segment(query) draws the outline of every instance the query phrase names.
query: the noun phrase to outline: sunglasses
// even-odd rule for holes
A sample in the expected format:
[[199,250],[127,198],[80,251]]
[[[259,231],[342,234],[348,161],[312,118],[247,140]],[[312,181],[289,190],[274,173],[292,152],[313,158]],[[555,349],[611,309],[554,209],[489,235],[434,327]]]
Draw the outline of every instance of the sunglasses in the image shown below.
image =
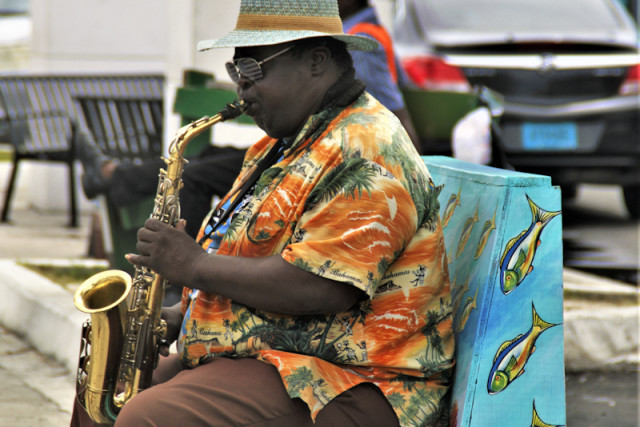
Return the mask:
[[257,61],[252,58],[240,58],[230,61],[225,64],[227,72],[234,83],[238,83],[242,75],[253,82],[258,81],[265,77],[261,65],[283,54],[292,49],[295,45],[292,45],[260,61]]

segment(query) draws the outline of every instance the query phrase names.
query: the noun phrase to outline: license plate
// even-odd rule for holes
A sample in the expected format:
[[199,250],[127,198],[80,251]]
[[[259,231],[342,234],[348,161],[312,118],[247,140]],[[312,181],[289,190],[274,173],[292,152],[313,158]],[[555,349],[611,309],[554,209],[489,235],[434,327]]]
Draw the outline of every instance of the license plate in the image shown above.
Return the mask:
[[523,148],[529,150],[568,150],[577,148],[578,142],[577,124],[569,122],[562,123],[524,123],[522,126],[522,138]]

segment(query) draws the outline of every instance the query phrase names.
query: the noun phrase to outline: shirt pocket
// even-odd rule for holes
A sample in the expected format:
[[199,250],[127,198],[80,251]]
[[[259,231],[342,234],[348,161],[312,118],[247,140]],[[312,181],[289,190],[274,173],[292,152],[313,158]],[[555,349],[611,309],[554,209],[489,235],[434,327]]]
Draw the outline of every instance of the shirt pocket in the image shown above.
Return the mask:
[[295,223],[304,204],[305,195],[308,191],[308,185],[302,177],[290,174],[286,174],[283,179],[261,195],[259,200],[255,200],[256,205],[253,209],[247,225],[246,238],[253,244],[263,245],[272,242],[271,248],[281,242],[284,247],[284,243],[289,238],[292,232],[290,224]]

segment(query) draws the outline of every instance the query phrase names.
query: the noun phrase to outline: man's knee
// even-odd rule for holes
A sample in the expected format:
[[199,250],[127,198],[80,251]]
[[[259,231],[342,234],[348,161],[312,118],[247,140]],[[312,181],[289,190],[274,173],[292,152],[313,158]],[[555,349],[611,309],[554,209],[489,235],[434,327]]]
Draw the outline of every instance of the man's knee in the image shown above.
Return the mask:
[[141,393],[129,401],[127,403],[120,412],[116,420],[115,426],[120,427],[156,427],[164,424],[158,424],[153,420],[154,414],[155,402],[151,401],[147,401],[145,393]]

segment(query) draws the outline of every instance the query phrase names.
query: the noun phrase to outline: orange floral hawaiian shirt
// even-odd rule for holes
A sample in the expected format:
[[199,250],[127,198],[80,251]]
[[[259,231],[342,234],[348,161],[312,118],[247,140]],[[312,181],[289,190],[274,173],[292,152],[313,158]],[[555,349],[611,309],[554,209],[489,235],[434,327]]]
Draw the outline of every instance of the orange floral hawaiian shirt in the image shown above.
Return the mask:
[[[438,193],[424,164],[397,118],[366,92],[349,106],[331,117],[312,116],[280,160],[260,176],[253,194],[234,217],[220,244],[218,254],[257,257],[279,254],[290,263],[309,272],[364,290],[369,298],[346,313],[317,316],[286,316],[252,309],[215,294],[184,289],[182,307],[185,319],[179,345],[183,362],[192,367],[213,356],[250,356],[275,365],[291,397],[300,397],[309,405],[313,417],[335,396],[362,382],[373,382],[383,391],[404,426],[434,422],[444,404],[443,396],[449,387],[454,348],[450,292],[445,249],[437,202]],[[235,187],[239,186],[276,140],[266,137],[250,148]],[[310,139],[302,137],[312,125],[319,129]]]

